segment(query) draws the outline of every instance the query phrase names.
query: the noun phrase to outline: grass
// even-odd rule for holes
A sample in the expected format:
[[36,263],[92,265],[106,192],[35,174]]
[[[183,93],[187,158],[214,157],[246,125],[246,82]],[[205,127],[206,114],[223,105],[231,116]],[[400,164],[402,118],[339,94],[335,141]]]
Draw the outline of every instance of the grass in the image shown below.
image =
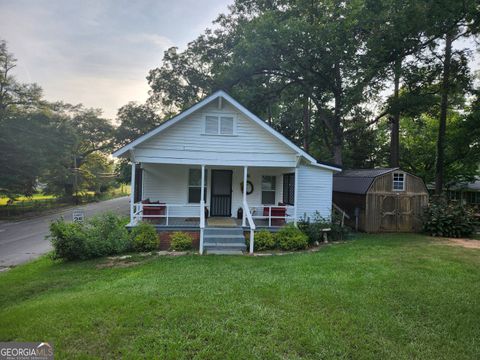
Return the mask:
[[[29,197],[24,196],[20,196],[16,198],[13,203],[14,205],[25,204],[29,204],[37,202],[40,203],[54,200],[59,198],[54,195],[48,195],[40,193],[36,193]],[[121,196],[125,196],[130,194],[130,186],[128,185],[122,184],[116,188],[111,189],[107,192],[102,195],[106,198],[113,198]],[[96,194],[92,191],[84,191],[79,194],[85,197],[92,197]],[[0,206],[6,206],[9,199],[8,197],[0,196]]]
[[131,267],[96,268],[104,260],[70,263],[55,262],[45,257],[0,275],[0,340],[5,341],[48,341],[54,344],[57,358],[191,358],[214,359],[252,358],[271,359],[290,358],[423,359],[478,358],[480,351],[480,250],[442,245],[422,235],[363,235],[348,243],[331,245],[316,253],[266,257],[232,257],[212,256],[156,257],[139,260],[139,264]]
[[[4,197],[0,197],[0,219],[14,220],[37,215],[68,206],[73,206],[73,200],[62,199],[52,195],[35,194],[31,197],[26,197],[22,196],[17,198],[12,205],[7,205],[8,198]],[[108,191],[96,196],[94,192],[90,191],[86,191],[78,193],[81,204],[89,203],[99,201],[103,201],[129,195],[130,193],[130,187],[123,184],[118,187],[111,189]]]
[[[53,195],[37,194],[33,194],[33,196],[31,197],[19,196],[14,202],[14,204],[16,204],[24,202],[43,201],[48,200],[53,200],[57,198]],[[8,197],[0,197],[0,206],[6,206],[9,199]]]

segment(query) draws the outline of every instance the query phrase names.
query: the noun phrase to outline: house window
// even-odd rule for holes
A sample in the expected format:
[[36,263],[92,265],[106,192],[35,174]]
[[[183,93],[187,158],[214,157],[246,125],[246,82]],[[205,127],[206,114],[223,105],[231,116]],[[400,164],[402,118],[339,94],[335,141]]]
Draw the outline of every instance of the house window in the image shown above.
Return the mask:
[[[188,203],[200,203],[201,193],[201,169],[189,169],[188,197]],[[206,201],[207,187],[207,171],[205,171],[204,192],[204,201]]]
[[234,118],[226,116],[206,116],[205,121],[205,134],[212,135],[234,135]]
[[283,177],[283,203],[290,205],[294,205],[295,185],[295,176],[294,172],[289,174],[284,174]]
[[275,197],[276,181],[276,177],[274,176],[262,176],[262,204],[267,205],[275,204]]
[[480,193],[476,192],[466,192],[466,196],[467,204],[471,204],[476,205],[480,203]]
[[404,191],[405,189],[405,178],[404,173],[393,173],[393,190],[396,191]]

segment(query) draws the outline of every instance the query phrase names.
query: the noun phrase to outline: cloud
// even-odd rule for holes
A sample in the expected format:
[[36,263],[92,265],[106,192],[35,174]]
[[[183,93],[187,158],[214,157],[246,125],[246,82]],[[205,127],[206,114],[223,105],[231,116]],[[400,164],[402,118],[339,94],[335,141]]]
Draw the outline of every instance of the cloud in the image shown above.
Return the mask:
[[174,45],[174,42],[167,37],[158,34],[148,33],[139,33],[137,34],[130,34],[126,36],[126,40],[132,43],[142,43],[151,44],[160,48],[165,49],[170,47]]
[[0,0],[0,38],[8,41],[9,50],[19,59],[15,74],[21,82],[37,82],[43,88],[46,99],[50,101],[61,100],[72,103],[82,103],[86,106],[103,108],[105,116],[113,119],[119,107],[130,101],[145,101],[148,96],[148,85],[146,79],[149,70],[160,65],[165,50],[172,46],[182,47],[199,35],[202,29],[208,26],[220,11],[224,11],[233,0],[177,0],[173,2],[153,0],[34,0]]

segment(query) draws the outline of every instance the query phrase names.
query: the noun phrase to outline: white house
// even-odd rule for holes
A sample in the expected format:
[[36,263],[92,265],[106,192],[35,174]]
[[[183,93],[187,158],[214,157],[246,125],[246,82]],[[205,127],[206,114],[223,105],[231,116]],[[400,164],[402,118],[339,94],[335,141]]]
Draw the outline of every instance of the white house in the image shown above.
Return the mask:
[[300,219],[311,216],[317,211],[325,218],[330,218],[332,205],[332,176],[339,168],[320,163],[248,110],[224,91],[218,91],[115,152],[112,156],[129,158],[132,164],[132,184],[130,225],[134,226],[140,220],[148,220],[154,223],[159,231],[186,230],[198,232],[200,254],[205,250],[232,249],[241,250],[245,249],[244,231],[250,231],[250,252],[253,252],[254,231],[263,228],[275,229],[290,221],[295,223]]

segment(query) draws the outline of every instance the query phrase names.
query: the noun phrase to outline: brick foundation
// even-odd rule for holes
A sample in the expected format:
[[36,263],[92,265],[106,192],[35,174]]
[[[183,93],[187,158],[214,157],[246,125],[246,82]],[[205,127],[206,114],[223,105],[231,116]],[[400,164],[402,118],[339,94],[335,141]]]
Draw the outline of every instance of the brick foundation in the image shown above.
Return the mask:
[[[158,235],[160,242],[159,249],[162,250],[169,250],[170,246],[170,237],[172,233],[177,232],[175,231],[171,231],[157,230]],[[199,244],[200,232],[197,230],[184,230],[180,232],[182,232],[188,233],[193,237],[192,246],[194,250],[198,250],[199,248]]]

